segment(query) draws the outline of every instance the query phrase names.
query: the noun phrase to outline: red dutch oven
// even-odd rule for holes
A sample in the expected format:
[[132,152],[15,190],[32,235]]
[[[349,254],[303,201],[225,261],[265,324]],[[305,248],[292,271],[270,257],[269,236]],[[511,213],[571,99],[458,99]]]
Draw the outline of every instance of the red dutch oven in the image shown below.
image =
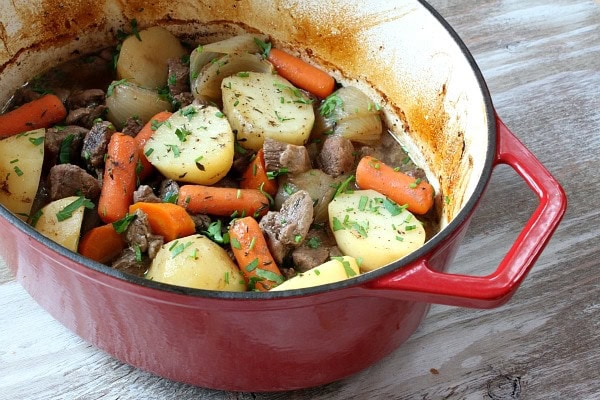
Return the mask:
[[[418,251],[375,271],[341,282],[313,288],[271,293],[234,293],[199,290],[167,285],[130,276],[84,258],[45,238],[0,206],[0,255],[25,289],[50,314],[82,338],[124,362],[167,378],[209,388],[237,391],[277,391],[309,387],[332,382],[362,370],[396,349],[416,330],[432,303],[479,308],[498,307],[510,299],[541,253],[565,212],[566,198],[560,185],[497,117],[483,79],[468,50],[444,20],[424,1],[383,2],[358,0],[302,1],[201,1],[109,2],[47,1],[37,9],[16,9],[14,3],[3,0],[0,8],[3,44],[0,48],[0,99],[5,100],[18,86],[40,72],[40,65],[53,65],[79,54],[111,43],[117,29],[126,27],[134,17],[140,26],[160,24],[187,39],[205,43],[243,31],[268,33],[274,43],[326,68],[340,83],[357,85],[382,105],[385,121],[420,164],[425,165],[442,201],[442,229]],[[510,166],[529,186],[540,202],[517,239],[493,273],[487,276],[464,276],[446,272],[493,171],[501,163]]]

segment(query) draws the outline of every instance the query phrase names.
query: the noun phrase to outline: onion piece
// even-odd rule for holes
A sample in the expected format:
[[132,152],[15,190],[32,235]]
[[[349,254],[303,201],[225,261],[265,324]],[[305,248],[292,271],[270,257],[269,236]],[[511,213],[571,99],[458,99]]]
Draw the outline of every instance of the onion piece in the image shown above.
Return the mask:
[[341,135],[352,141],[369,145],[376,143],[380,139],[383,129],[379,108],[375,105],[369,97],[361,91],[355,87],[347,86],[339,89],[331,95],[322,103],[312,132],[313,136],[319,137],[325,134],[332,134]]
[[108,110],[107,118],[118,130],[122,129],[128,118],[135,117],[139,118],[142,124],[146,123],[157,113],[163,111],[171,111],[172,107],[171,103],[160,96],[157,91],[142,87],[130,82],[122,80],[113,82],[109,87],[107,92],[106,103]]
[[273,73],[274,69],[273,65],[257,54],[243,53],[235,53],[226,55],[204,66],[196,80],[192,84],[192,92],[195,98],[220,105],[222,101],[221,83],[224,78],[241,72],[246,72]]
[[190,83],[194,83],[205,65],[227,54],[242,53],[260,53],[261,50],[255,41],[255,38],[264,42],[268,40],[267,35],[255,34],[243,34],[195,48],[190,55]]

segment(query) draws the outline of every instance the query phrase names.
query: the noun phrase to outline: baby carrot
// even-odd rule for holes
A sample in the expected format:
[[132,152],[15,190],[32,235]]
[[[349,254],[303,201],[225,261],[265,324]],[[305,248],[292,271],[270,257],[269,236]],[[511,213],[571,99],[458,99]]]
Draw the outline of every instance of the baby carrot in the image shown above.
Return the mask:
[[47,94],[39,98],[26,103],[15,109],[4,114],[0,115],[0,138],[5,137],[40,128],[47,128],[63,120],[67,115],[67,111],[61,100],[55,95],[51,94]]
[[240,183],[240,187],[246,189],[257,189],[262,190],[270,195],[274,196],[278,189],[277,180],[268,178],[264,158],[264,152],[262,148],[257,152],[255,157],[247,168],[242,176],[242,179]]
[[129,210],[129,205],[133,203],[133,194],[136,188],[137,178],[136,169],[139,161],[138,150],[135,140],[130,136],[117,132],[112,135],[108,147],[101,192],[98,204],[98,210],[101,220],[106,223],[112,223],[126,216]]
[[125,241],[121,235],[117,232],[111,223],[99,226],[92,229],[85,234],[80,240],[78,248],[78,252],[82,255],[86,257],[102,263],[106,263],[111,261],[121,253],[125,247]]
[[259,291],[266,291],[283,282],[284,279],[269,250],[267,243],[257,221],[251,217],[243,217],[245,218],[235,219],[231,224],[229,230],[231,248],[240,269],[248,282],[251,289],[253,288]]
[[360,161],[357,167],[356,174],[356,183],[362,189],[372,189],[388,197],[400,205],[406,204],[408,210],[416,214],[425,214],[433,206],[434,190],[432,186],[427,182],[416,179],[406,174],[396,170],[380,161],[370,156],[365,156]]
[[135,140],[138,148],[140,163],[141,161],[141,169],[138,174],[140,180],[144,179],[150,175],[154,169],[151,163],[147,159],[143,150],[145,144],[155,131],[158,124],[162,123],[172,115],[172,112],[164,111],[156,114],[145,124],[135,137]]
[[177,204],[184,207],[187,211],[194,214],[198,213],[219,216],[237,216],[239,217],[264,215],[268,210],[269,206],[269,202],[266,196],[257,189],[243,189],[197,185],[184,185],[180,187]]
[[191,235],[195,232],[195,224],[191,217],[183,207],[172,203],[161,203],[140,202],[129,205],[129,214],[133,214],[135,210],[140,209],[146,214],[153,233],[164,237],[166,243],[167,242],[183,237]]
[[335,85],[335,80],[327,73],[304,61],[299,58],[276,48],[272,48],[269,52],[267,59],[275,66],[277,73],[298,87],[307,91],[321,98],[325,98],[333,92]]

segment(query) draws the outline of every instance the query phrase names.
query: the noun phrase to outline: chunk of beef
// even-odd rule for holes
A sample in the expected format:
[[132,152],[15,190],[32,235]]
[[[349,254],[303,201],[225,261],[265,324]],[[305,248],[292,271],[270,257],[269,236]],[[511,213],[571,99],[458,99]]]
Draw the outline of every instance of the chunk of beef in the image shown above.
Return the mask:
[[89,129],[93,126],[96,120],[103,118],[106,113],[108,109],[105,105],[97,105],[99,106],[94,106],[74,109],[70,110],[66,118],[66,124],[71,125],[79,125],[85,127]]
[[245,149],[235,152],[234,157],[233,163],[230,171],[236,176],[241,176],[246,170],[252,161],[256,153],[254,151]]
[[137,276],[143,277],[148,268],[150,264],[150,260],[146,257],[138,261],[135,249],[128,247],[120,254],[118,258],[113,261],[111,265],[114,269]]
[[304,146],[298,146],[275,140],[266,137],[263,146],[266,170],[271,171],[277,171],[283,168],[285,168],[289,174],[295,174],[307,171],[312,168],[309,154],[307,150]]
[[279,212],[270,211],[260,220],[260,226],[266,236],[269,247],[276,262],[281,264],[290,251],[294,248],[298,247],[305,239],[313,220],[313,203],[309,193],[303,190],[299,190],[290,196],[283,204]]
[[121,131],[124,134],[133,137],[135,137],[143,127],[143,123],[142,122],[139,118],[135,117],[129,117],[125,122],[125,123]]
[[349,139],[336,135],[330,135],[324,141],[318,157],[318,163],[321,169],[326,173],[334,177],[340,176],[353,170],[355,160],[354,151],[354,147]]
[[193,220],[195,225],[196,231],[206,231],[212,222],[210,216],[203,214],[189,214],[192,219]]
[[173,202],[177,197],[179,193],[179,184],[175,181],[171,179],[165,179],[161,181],[159,192],[159,196],[161,201],[168,202]]
[[84,196],[93,201],[99,198],[101,189],[99,181],[83,169],[78,166],[71,164],[60,164],[52,167],[49,172],[48,178],[49,196],[52,201],[71,196]]
[[131,248],[138,248],[143,253],[148,253],[149,258],[153,259],[162,245],[164,244],[164,240],[162,236],[153,234],[148,219],[147,214],[138,208],[134,213],[135,217],[130,223],[125,233],[125,239]]
[[420,179],[423,181],[427,182],[427,177],[425,171],[421,168],[416,167],[412,169],[409,169],[411,170],[404,172],[408,175],[416,179]]
[[44,144],[44,153],[45,151],[44,161],[45,167],[49,168],[60,162],[60,153],[64,143],[65,147],[68,143],[68,152],[66,155],[70,163],[77,164],[80,159],[81,149],[84,138],[88,131],[88,129],[75,125],[69,125],[59,128],[55,127],[47,129]]
[[95,107],[96,106],[105,104],[105,92],[101,89],[88,89],[86,90],[78,90],[71,93],[67,99],[66,104],[69,109],[73,110],[81,108]]
[[337,247],[335,240],[331,237],[325,229],[321,229],[311,228],[301,246],[293,250],[292,254],[292,258],[295,270],[301,272],[305,272],[327,261],[332,257],[340,256],[342,254]]
[[115,131],[114,125],[107,121],[103,121],[95,124],[93,126],[84,138],[81,152],[81,156],[85,161],[87,169],[94,172],[103,167],[104,163],[104,157],[107,151],[108,144],[112,135]]
[[181,94],[185,92],[190,92],[190,86],[189,82],[190,72],[189,63],[184,63],[181,58],[172,58],[167,61],[168,67],[168,83],[169,93],[174,97]]
[[133,192],[133,202],[135,203],[139,202],[160,203],[161,199],[156,195],[151,187],[147,185],[141,185]]
[[190,92],[184,92],[179,94],[172,96],[174,101],[182,108],[187,106],[191,104],[195,101],[194,95]]

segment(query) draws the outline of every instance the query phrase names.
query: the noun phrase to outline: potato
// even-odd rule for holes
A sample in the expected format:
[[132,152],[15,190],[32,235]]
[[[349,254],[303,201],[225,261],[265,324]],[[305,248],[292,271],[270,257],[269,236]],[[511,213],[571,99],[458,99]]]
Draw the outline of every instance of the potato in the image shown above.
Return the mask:
[[181,44],[178,38],[164,28],[156,26],[138,32],[140,39],[135,35],[131,35],[123,41],[116,67],[118,79],[126,79],[141,86],[153,89],[167,85],[168,73],[168,68],[167,61],[171,58],[179,58],[188,53]]
[[224,78],[221,85],[224,112],[229,120],[233,129],[237,131],[237,137],[243,147],[250,149],[257,150],[262,147],[265,137],[296,145],[304,145],[308,139],[315,120],[314,110],[310,101],[304,94],[285,79],[277,75],[252,72]]
[[206,185],[214,184],[226,175],[233,163],[235,138],[229,122],[217,108],[212,106],[203,107],[196,105],[190,105],[176,112],[158,128],[146,143],[144,149],[148,161],[152,164],[166,177],[177,181]]
[[32,205],[38,189],[41,174],[44,155],[44,147],[45,129],[37,129],[0,140],[0,204],[4,205],[7,209],[17,215],[25,221],[30,214]]
[[360,274],[359,267],[356,260],[352,257],[345,256],[341,257],[336,257],[331,260],[311,269],[305,273],[301,273],[277,286],[269,291],[279,291],[303,288],[311,287],[340,281],[351,278]]
[[93,207],[93,204],[83,197],[72,196],[54,201],[42,208],[38,220],[33,222],[35,229],[45,236],[70,250],[76,252],[78,247],[80,232],[84,214],[85,207]]
[[425,231],[421,223],[408,211],[374,190],[357,190],[357,191],[339,194],[329,203],[329,222],[338,246],[342,253],[362,260],[360,268],[362,272],[376,269],[407,255],[422,246],[425,241]]
[[201,289],[227,291],[246,291],[246,284],[244,278],[236,264],[230,258],[224,249],[203,235],[196,234],[169,242],[163,245],[149,268],[146,278],[156,281],[186,287]]

